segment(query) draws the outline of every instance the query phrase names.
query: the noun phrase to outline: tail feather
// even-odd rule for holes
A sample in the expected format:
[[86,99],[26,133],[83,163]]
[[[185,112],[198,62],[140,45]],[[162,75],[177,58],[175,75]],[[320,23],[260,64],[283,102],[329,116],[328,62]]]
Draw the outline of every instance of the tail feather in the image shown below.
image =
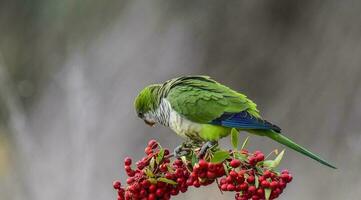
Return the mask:
[[303,147],[297,144],[290,139],[283,135],[272,130],[255,130],[254,132],[257,134],[266,136],[294,150],[315,160],[322,164],[334,169],[338,169],[337,168],[326,161],[319,156],[315,154]]

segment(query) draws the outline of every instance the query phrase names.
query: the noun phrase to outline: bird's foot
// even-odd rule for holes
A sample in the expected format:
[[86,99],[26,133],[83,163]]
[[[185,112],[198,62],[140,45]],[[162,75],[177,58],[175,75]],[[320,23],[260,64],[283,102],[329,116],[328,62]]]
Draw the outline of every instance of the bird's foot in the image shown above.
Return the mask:
[[181,157],[189,154],[190,153],[190,149],[188,148],[183,144],[178,146],[174,149],[174,155],[176,158],[180,158]]
[[200,158],[204,157],[205,153],[206,155],[207,150],[219,144],[217,143],[219,142],[213,141],[209,141],[205,143],[204,143],[201,148],[198,154],[198,158]]

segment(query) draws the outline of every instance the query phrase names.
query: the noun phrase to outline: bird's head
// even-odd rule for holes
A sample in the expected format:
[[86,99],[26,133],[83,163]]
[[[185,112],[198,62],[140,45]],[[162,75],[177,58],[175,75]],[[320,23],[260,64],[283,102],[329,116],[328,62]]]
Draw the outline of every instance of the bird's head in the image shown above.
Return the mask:
[[158,91],[161,85],[159,84],[154,84],[146,87],[139,93],[135,100],[134,104],[136,112],[139,118],[143,119],[145,123],[151,126],[155,126],[156,120],[154,116],[154,112],[157,108],[159,104],[158,95]]

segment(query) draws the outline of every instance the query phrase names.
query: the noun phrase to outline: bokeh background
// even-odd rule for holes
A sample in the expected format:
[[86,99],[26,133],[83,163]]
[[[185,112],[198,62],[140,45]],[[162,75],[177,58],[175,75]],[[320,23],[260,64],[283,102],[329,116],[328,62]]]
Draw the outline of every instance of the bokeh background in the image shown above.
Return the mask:
[[[116,194],[112,187],[112,180],[120,178],[124,180],[122,159],[129,154],[136,159],[141,158],[144,144],[151,138],[157,138],[163,145],[173,148],[183,141],[168,129],[163,127],[149,128],[136,117],[133,108],[133,99],[144,86],[186,74],[206,74],[227,85],[246,94],[257,103],[265,118],[281,126],[286,134],[336,165],[340,169],[332,170],[289,150],[283,160],[282,167],[290,169],[294,173],[295,180],[280,199],[302,200],[307,199],[358,199],[361,195],[361,120],[361,1],[302,1],[290,0],[268,1],[221,1],[119,0],[100,1],[96,0],[31,1],[19,0],[1,0],[0,5],[0,200],[42,200],[51,199],[83,200],[116,199]],[[215,186],[190,191],[174,199],[232,199],[232,195],[222,195]],[[268,152],[281,146],[265,138],[251,137],[250,148]],[[226,138],[222,145],[230,145]]]

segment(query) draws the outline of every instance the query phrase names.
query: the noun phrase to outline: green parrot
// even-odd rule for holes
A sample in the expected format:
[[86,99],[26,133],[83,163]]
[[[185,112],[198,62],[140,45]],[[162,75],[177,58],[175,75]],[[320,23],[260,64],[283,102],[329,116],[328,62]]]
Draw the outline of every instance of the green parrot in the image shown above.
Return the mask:
[[229,136],[233,127],[240,131],[245,131],[260,136],[265,136],[282,144],[319,162],[329,167],[336,169],[336,167],[330,164],[315,154],[303,147],[297,144],[285,136],[281,134],[281,129],[277,126],[263,119],[262,119],[255,103],[242,94],[231,89],[219,83],[207,76],[185,76],[169,80],[161,84],[155,84],[145,87],[137,96],[134,103],[137,114],[139,118],[143,119],[146,124],[153,126],[158,123],[170,128],[178,135],[191,141],[207,143],[201,148],[213,146],[221,138]]

